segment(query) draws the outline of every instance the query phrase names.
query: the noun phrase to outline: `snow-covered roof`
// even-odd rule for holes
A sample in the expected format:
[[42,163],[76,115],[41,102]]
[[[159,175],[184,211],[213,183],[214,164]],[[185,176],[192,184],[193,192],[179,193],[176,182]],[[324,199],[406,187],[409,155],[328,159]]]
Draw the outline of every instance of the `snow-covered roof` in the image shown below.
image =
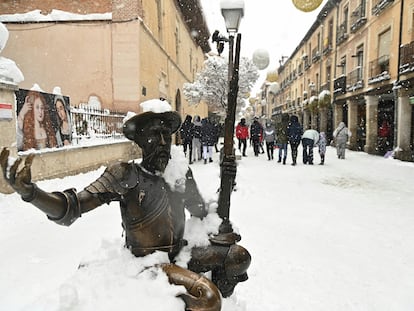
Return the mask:
[[54,9],[50,14],[45,15],[41,13],[41,10],[34,10],[26,13],[16,14],[8,14],[0,15],[0,22],[39,22],[62,21],[70,21],[89,20],[87,21],[96,20],[112,20],[112,13],[108,13],[82,14],[77,14]]

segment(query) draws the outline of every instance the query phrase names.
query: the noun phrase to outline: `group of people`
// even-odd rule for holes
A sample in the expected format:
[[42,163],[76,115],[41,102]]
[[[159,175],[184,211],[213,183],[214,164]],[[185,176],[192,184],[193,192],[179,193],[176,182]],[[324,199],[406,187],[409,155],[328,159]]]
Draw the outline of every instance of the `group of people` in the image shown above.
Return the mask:
[[[313,148],[317,146],[320,157],[320,165],[324,165],[327,142],[326,133],[322,131],[320,134],[317,130],[310,128],[304,130],[296,115],[289,116],[288,114],[282,114],[281,121],[274,126],[270,120],[267,120],[264,128],[260,123],[258,117],[254,117],[253,121],[250,127],[246,124],[246,119],[242,118],[236,127],[236,137],[238,140],[238,148],[242,153],[246,157],[247,141],[249,139],[256,157],[265,151],[259,152],[265,142],[266,146],[266,151],[268,160],[274,160],[274,150],[278,147],[278,163],[286,164],[288,149],[288,145],[290,145],[292,161],[293,166],[297,165],[298,148],[302,143],[303,151],[303,164],[314,165],[314,155]],[[337,155],[339,159],[345,159],[346,144],[351,134],[350,130],[346,127],[344,122],[340,122],[338,126],[333,133],[337,149]]]
[[205,164],[213,162],[213,149],[219,153],[218,146],[217,146],[220,134],[220,124],[213,121],[208,118],[201,119],[199,115],[195,115],[193,119],[192,115],[187,115],[184,121],[181,125],[179,132],[181,141],[185,155],[189,157],[189,164],[199,161],[203,159]]

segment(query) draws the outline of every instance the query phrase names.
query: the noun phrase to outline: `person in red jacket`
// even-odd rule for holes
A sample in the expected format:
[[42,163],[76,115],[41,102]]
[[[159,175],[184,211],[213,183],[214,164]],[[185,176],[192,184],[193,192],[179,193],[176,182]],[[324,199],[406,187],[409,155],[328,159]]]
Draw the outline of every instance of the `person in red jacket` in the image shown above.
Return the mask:
[[236,127],[236,137],[238,140],[238,149],[242,151],[242,155],[246,157],[247,140],[249,137],[249,130],[247,125],[246,124],[246,119],[242,117],[240,121]]

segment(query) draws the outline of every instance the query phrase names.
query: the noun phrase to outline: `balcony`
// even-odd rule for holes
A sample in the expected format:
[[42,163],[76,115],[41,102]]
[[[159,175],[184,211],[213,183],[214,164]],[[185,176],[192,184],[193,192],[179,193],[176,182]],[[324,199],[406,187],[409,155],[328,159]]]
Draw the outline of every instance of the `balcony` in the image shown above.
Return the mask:
[[411,42],[411,43],[401,46],[400,51],[400,64],[399,73],[402,74],[410,73],[414,72],[414,41]]
[[359,89],[363,88],[364,84],[363,77],[363,67],[361,66],[357,66],[354,70],[349,73],[347,77],[347,91],[355,91]]
[[389,55],[385,55],[369,63],[369,73],[368,84],[372,84],[381,82],[387,80],[391,79],[389,72]]
[[366,15],[365,17],[366,9],[365,0],[362,0],[360,5],[351,13],[351,23],[350,29],[351,33],[354,33],[362,27],[362,26],[366,24],[367,20]]
[[347,77],[344,75],[343,75],[334,80],[334,92],[333,90],[334,95],[341,95],[346,93],[346,87]]
[[298,64],[298,76],[301,76],[303,73],[303,68],[301,63],[299,66]]
[[329,54],[332,50],[332,38],[328,38],[330,39],[327,39],[325,45],[324,43],[322,54],[325,55]]
[[314,48],[312,51],[312,63],[314,63],[318,61],[319,59],[320,61],[321,56],[321,52],[320,54],[319,48]]
[[372,4],[372,14],[377,16],[380,14],[395,1],[393,0],[374,0]]
[[339,45],[345,41],[346,41],[348,37],[347,28],[347,22],[344,22],[338,26],[337,31],[337,37],[336,41],[337,45]]

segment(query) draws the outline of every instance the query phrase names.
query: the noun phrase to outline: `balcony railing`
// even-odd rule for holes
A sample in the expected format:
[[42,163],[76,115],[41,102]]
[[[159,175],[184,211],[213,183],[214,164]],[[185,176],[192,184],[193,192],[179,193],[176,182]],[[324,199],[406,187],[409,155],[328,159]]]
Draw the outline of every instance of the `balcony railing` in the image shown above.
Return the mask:
[[328,38],[326,41],[325,45],[324,43],[322,54],[325,55],[326,55],[332,51],[332,38]]
[[354,91],[359,89],[362,88],[364,83],[363,78],[363,68],[362,66],[358,66],[352,71],[348,74],[347,79],[347,91]]
[[400,74],[414,72],[414,41],[411,42],[411,43],[401,46],[400,51],[400,66],[399,70]]
[[374,15],[378,15],[394,2],[394,0],[374,0],[372,4],[372,14]]
[[321,54],[319,50],[319,48],[314,48],[312,51],[312,62],[316,62],[321,58]]
[[385,55],[369,63],[369,75],[368,84],[378,83],[379,82],[390,79],[389,68],[389,55]]
[[363,26],[367,22],[366,13],[366,6],[365,1],[367,0],[362,0],[360,5],[352,12],[350,21],[351,23],[350,29],[351,33],[354,33]]
[[334,95],[341,95],[346,93],[346,87],[347,77],[344,75],[343,75],[334,80],[334,92],[333,90]]
[[338,26],[337,31],[337,37],[336,41],[337,45],[339,45],[345,41],[348,37],[347,28],[347,23],[346,21],[344,22]]

